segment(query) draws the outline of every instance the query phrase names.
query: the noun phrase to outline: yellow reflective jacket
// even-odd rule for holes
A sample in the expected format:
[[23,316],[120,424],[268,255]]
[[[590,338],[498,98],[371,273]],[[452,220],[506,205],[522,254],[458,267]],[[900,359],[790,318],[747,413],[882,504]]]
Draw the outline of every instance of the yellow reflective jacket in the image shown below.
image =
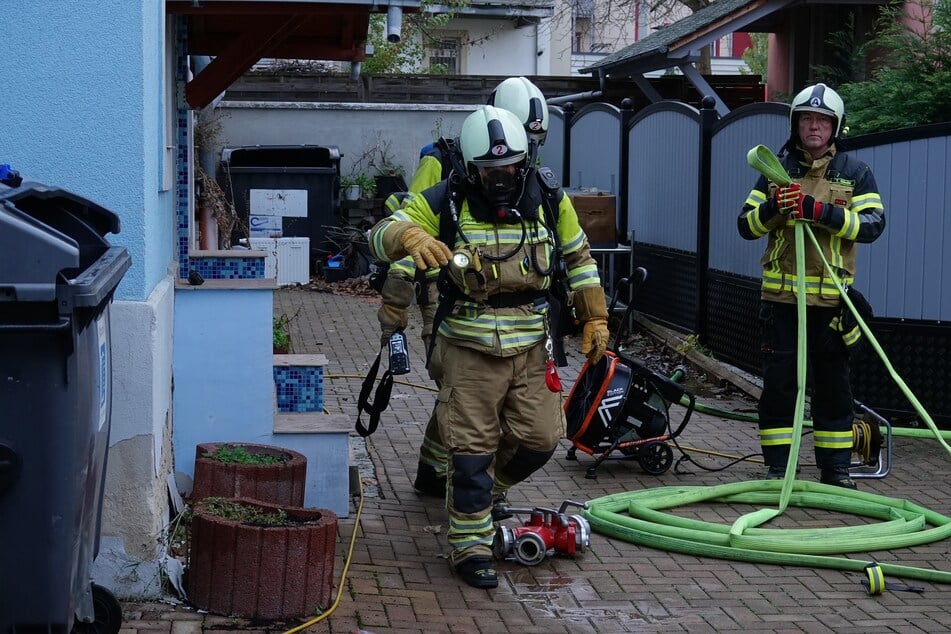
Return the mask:
[[[540,192],[529,192],[540,187],[532,170],[527,177],[526,200],[532,201],[523,215],[538,218],[519,223],[498,223],[481,221],[470,213],[469,200],[463,199],[458,214],[458,228],[449,246],[454,252],[467,246],[465,240],[475,249],[482,271],[464,270],[450,263],[447,276],[465,297],[456,300],[451,312],[440,324],[438,332],[456,344],[504,357],[514,355],[531,348],[546,337],[546,321],[549,308],[546,294],[550,286],[554,245],[550,230],[545,224]],[[382,220],[370,231],[370,247],[376,257],[385,261],[397,260],[407,255],[403,246],[386,231],[396,220],[413,222],[435,237],[440,237],[440,219],[448,191],[448,182],[444,181],[414,197],[391,217]],[[557,231],[568,269],[568,281],[572,290],[601,285],[596,264],[590,253],[587,239],[568,196],[560,189],[557,193],[558,206]],[[515,306],[494,307],[490,305],[502,296],[525,298],[525,303]]]

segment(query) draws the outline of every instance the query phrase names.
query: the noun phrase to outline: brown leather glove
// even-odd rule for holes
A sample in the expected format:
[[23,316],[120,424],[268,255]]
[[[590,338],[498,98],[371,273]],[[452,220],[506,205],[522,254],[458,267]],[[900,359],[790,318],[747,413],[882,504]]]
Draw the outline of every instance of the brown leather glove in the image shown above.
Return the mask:
[[600,361],[606,349],[610,335],[606,318],[593,318],[583,323],[583,327],[581,352],[586,355],[590,363],[594,365]]
[[419,269],[424,270],[447,265],[453,255],[448,247],[414,223],[406,221],[399,221],[390,230],[395,232],[394,238],[399,241],[408,254],[413,257],[414,263]]
[[610,335],[607,323],[608,314],[604,292],[601,286],[595,287],[586,287],[573,293],[572,300],[578,318],[583,324],[581,352],[586,355],[591,364],[595,364],[600,361],[607,347]]

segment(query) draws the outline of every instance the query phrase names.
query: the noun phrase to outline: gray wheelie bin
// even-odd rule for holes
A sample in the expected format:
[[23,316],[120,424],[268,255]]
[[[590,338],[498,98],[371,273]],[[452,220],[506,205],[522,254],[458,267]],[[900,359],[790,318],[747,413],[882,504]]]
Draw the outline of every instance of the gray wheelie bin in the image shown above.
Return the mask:
[[110,305],[114,291],[132,262],[125,248],[110,246],[104,234],[120,232],[116,214],[65,190],[26,181],[16,188],[0,186],[0,575],[0,633],[119,632],[122,610],[111,592],[91,582],[91,566],[98,552],[103,488],[109,440],[111,397]]

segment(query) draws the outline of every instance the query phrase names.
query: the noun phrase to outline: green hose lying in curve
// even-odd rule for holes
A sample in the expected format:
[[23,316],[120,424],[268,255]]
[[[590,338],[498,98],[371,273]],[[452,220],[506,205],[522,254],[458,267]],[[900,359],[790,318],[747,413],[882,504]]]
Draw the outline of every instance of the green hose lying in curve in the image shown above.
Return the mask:
[[[951,518],[903,500],[811,482],[794,481],[789,501],[792,506],[845,512],[881,520],[877,523],[856,526],[812,529],[779,529],[747,528],[741,533],[728,526],[667,514],[664,509],[696,503],[710,502],[778,505],[784,482],[779,480],[741,482],[710,487],[662,487],[608,495],[588,502],[588,508],[583,511],[593,530],[609,537],[664,550],[700,556],[756,563],[783,564],[861,572],[870,562],[831,555],[884,550],[922,545],[951,537]],[[884,574],[951,584],[951,572],[880,562]]]
[[[806,323],[804,231],[808,233],[818,250],[818,242],[802,222],[795,222],[795,240],[797,271],[796,295],[798,319],[797,394],[789,459],[784,480],[747,481],[710,487],[663,487],[609,495],[589,501],[583,513],[594,531],[629,542],[675,552],[757,563],[787,564],[855,571],[864,571],[870,562],[832,555],[885,550],[922,545],[951,537],[951,519],[910,502],[830,485],[795,480],[803,422],[806,377],[805,330]],[[843,512],[881,520],[858,526],[811,529],[766,529],[759,526],[782,514],[789,505]],[[666,514],[663,509],[704,502],[771,505],[741,516],[728,526]],[[823,262],[842,297],[896,381],[944,447],[951,452],[933,421],[891,366],[876,340],[853,306],[824,256]],[[765,146],[758,146],[748,153],[748,163],[779,185],[791,182],[778,160]],[[878,564],[884,574],[951,584],[951,572],[885,563]]]

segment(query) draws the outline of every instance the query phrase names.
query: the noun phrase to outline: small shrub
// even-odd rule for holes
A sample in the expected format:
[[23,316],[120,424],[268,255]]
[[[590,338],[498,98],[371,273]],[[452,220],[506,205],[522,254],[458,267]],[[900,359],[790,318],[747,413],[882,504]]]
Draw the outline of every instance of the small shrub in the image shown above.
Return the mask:
[[275,352],[287,352],[290,348],[290,340],[289,327],[291,318],[286,315],[282,315],[273,319],[273,348]]
[[205,511],[213,515],[244,524],[259,526],[285,526],[302,523],[290,517],[282,508],[274,511],[265,511],[259,508],[218,497],[212,497],[203,499],[202,506]]
[[214,453],[208,452],[203,454],[204,457],[214,459],[224,463],[233,464],[267,465],[272,464],[286,463],[288,460],[286,456],[282,455],[278,456],[262,453],[251,453],[247,448],[242,445],[236,445],[224,444],[219,446]]

